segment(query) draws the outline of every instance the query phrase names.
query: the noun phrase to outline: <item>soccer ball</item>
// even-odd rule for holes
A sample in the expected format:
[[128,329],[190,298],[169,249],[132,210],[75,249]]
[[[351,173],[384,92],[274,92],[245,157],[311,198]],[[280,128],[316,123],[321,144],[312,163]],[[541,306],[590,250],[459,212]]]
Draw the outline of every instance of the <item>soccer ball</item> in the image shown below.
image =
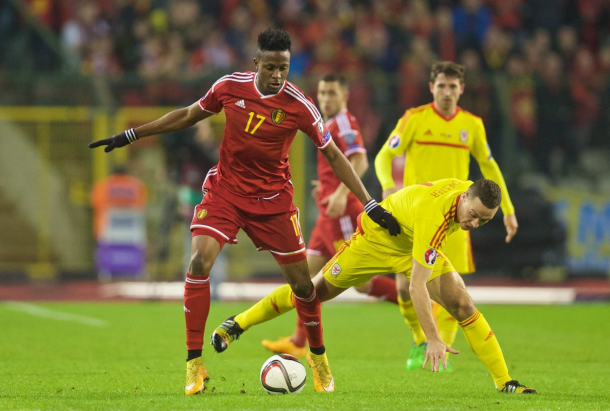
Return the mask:
[[263,364],[260,376],[261,384],[268,394],[274,395],[289,394],[297,394],[301,392],[305,385],[306,381],[306,372],[305,368],[297,358],[288,354],[279,354],[271,357]]

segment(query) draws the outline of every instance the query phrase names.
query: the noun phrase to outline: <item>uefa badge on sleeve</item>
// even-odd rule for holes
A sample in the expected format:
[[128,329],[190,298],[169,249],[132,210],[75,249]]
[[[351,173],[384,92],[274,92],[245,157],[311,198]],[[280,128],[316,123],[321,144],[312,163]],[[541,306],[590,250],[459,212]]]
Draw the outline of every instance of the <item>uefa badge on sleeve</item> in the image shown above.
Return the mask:
[[427,250],[424,254],[424,260],[428,265],[432,266],[435,264],[438,254],[436,250],[431,248]]
[[333,277],[337,277],[340,273],[342,270],[339,264],[337,263],[336,263],[332,266],[331,270],[331,274]]
[[331,136],[330,132],[327,130],[322,137],[322,144],[325,145],[330,141],[332,137]]
[[388,146],[392,149],[393,149],[397,148],[400,144],[400,136],[398,135],[393,135],[388,142]]

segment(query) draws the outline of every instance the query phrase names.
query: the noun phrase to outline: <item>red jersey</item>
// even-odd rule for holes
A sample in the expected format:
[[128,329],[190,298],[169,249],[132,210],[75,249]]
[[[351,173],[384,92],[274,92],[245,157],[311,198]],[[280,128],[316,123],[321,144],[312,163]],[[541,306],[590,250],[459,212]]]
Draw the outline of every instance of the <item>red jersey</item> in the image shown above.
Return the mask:
[[332,137],[324,125],[322,117],[310,98],[305,95],[299,88],[286,80],[277,94],[263,95],[256,86],[256,73],[246,72],[227,75],[219,79],[199,102],[200,109],[218,114],[224,107],[226,118],[226,122],[220,152],[219,162],[214,173],[209,173],[203,186],[204,192],[214,187],[242,197],[268,198],[277,195],[290,181],[289,149],[298,130],[304,131],[320,150],[330,144]]
[[[326,125],[336,145],[343,153],[347,157],[354,153],[367,153],[364,147],[359,125],[355,117],[346,109],[344,109],[326,123]],[[317,168],[318,176],[320,183],[320,190],[317,200],[317,204],[321,214],[325,214],[326,205],[320,204],[321,200],[332,194],[341,182],[333,171],[330,165],[321,152],[318,152]],[[354,194],[350,193],[348,197],[348,202],[353,201],[358,201]]]

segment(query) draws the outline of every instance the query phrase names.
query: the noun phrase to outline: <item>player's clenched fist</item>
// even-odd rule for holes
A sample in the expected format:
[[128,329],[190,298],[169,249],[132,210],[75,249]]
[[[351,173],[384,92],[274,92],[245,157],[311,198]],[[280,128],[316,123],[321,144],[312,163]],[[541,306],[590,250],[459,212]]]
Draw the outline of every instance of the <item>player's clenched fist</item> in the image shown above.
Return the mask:
[[376,200],[372,199],[363,207],[368,216],[376,223],[382,227],[388,229],[390,236],[396,236],[401,233],[400,226],[397,221],[392,214],[377,203]]
[[116,148],[122,147],[128,144],[132,144],[138,139],[133,128],[124,131],[119,134],[103,140],[99,140],[89,144],[88,148],[94,148],[105,145],[107,146],[104,150],[105,152],[109,152]]

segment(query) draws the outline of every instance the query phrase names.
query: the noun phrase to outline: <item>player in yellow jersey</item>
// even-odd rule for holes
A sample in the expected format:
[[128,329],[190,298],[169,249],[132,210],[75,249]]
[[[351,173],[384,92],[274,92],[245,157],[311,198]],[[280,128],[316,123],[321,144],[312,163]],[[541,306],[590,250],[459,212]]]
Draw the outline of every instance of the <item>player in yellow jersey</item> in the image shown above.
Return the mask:
[[[376,157],[375,162],[376,173],[381,184],[384,198],[396,191],[392,175],[392,158],[406,154],[406,163],[404,171],[404,186],[446,178],[468,179],[471,154],[475,158],[485,178],[492,180],[501,187],[503,198],[501,206],[507,231],[506,242],[510,242],[518,227],[516,216],[500,168],[491,155],[482,119],[456,106],[464,88],[464,66],[444,61],[433,63],[429,87],[434,99],[433,103],[408,110],[398,122],[386,143]],[[402,275],[396,281],[399,308],[412,330],[414,342],[407,364],[407,369],[419,369],[423,363],[426,339],[415,312],[409,292],[409,283]],[[461,231],[453,235],[443,250],[459,274],[467,274],[475,271],[469,232]],[[451,346],[455,340],[458,324],[446,310],[435,304],[434,309],[438,329],[444,342]],[[365,284],[357,290],[376,296],[370,284]]]
[[[459,323],[471,348],[489,371],[498,391],[510,393],[537,393],[535,389],[524,386],[511,378],[497,339],[484,317],[475,307],[452,263],[441,251],[449,236],[456,231],[475,229],[492,219],[498,210],[502,198],[500,187],[491,180],[465,181],[454,179],[445,179],[434,182],[412,185],[392,194],[381,205],[392,213],[400,225],[400,234],[393,237],[377,225],[364,213],[360,215],[357,231],[313,279],[315,290],[321,301],[332,299],[350,287],[361,285],[375,275],[401,273],[411,280],[410,289],[414,306],[428,340],[423,367],[430,361],[432,371],[439,371],[441,364],[445,369],[447,352],[455,354],[459,353],[443,342],[436,328],[430,304],[430,297],[446,308]],[[275,290],[248,310],[233,317],[217,328],[212,337],[213,344],[222,339],[222,351],[251,327],[274,318],[294,308],[294,296],[289,286],[285,285]],[[315,391],[334,391],[334,381],[327,359],[316,368],[312,367]],[[312,365],[309,352],[306,359]]]

